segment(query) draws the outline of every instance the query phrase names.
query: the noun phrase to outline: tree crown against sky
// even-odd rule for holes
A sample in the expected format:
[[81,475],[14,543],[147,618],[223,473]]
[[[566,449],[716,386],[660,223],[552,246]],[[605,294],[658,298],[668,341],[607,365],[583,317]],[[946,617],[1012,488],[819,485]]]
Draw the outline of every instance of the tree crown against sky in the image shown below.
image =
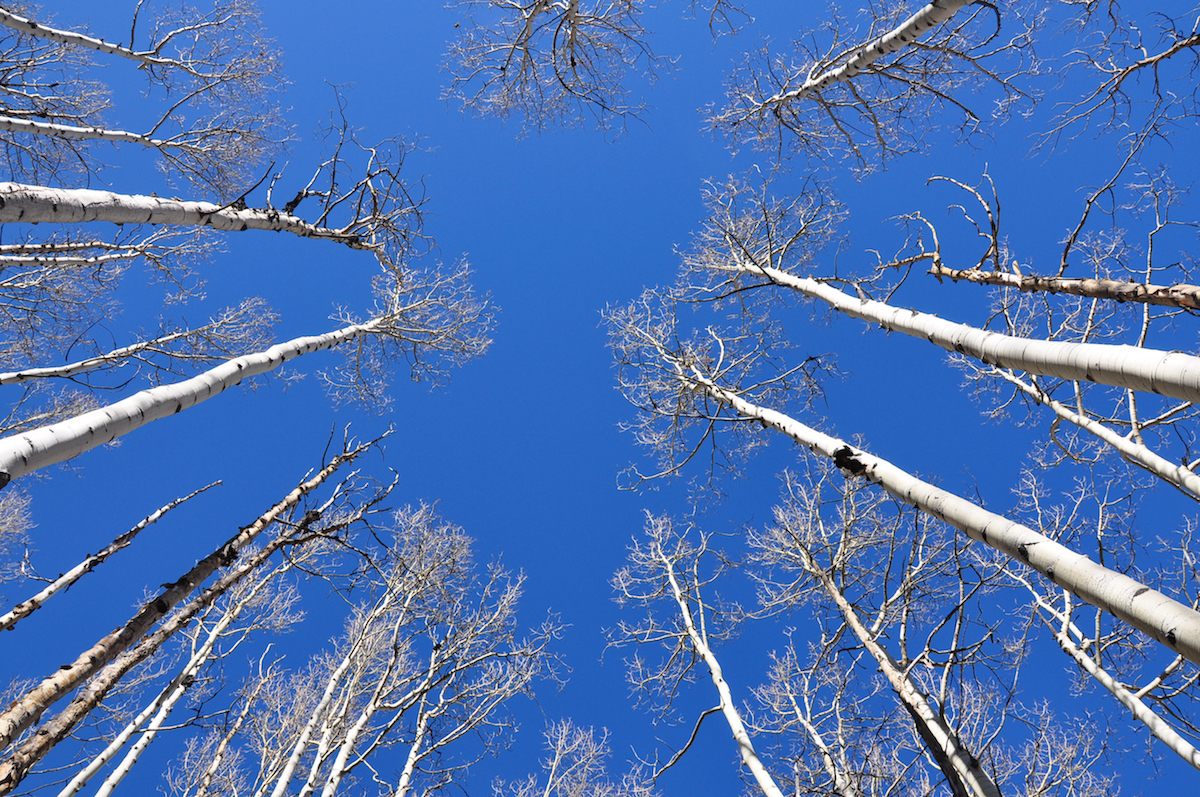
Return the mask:
[[[1189,318],[1195,306],[1187,144],[1194,135],[1195,9],[1061,2],[1041,12],[953,0],[849,9],[472,0],[442,10],[384,11],[373,30],[311,30],[303,10],[234,2],[180,12],[139,3],[131,19],[4,6],[10,77],[2,127],[10,180],[0,188],[6,282],[3,383],[14,398],[0,450],[6,544],[13,555],[4,634],[33,655],[0,719],[2,789],[108,790],[157,782],[179,794],[488,789],[521,794],[650,794],[698,782],[779,794],[1136,794],[1147,771],[1188,784],[1198,762],[1193,698],[1200,644],[1189,517],[1198,495],[1192,409],[1200,385]],[[356,429],[395,423],[389,439],[365,444],[329,432],[328,404],[301,377],[313,361],[327,392],[387,416],[353,415]],[[112,600],[58,634],[45,630],[87,590],[137,589],[165,578],[131,613]],[[393,511],[418,497],[443,498],[441,510],[529,575],[473,563],[465,536],[426,508]],[[448,393],[383,392],[397,370],[441,385],[446,369],[482,355]],[[131,519],[96,538],[70,533],[72,505]],[[620,662],[656,726],[619,708]],[[631,438],[651,450],[619,483],[658,492],[613,492]],[[440,132],[415,145],[391,137],[413,115]],[[286,377],[240,397],[228,388],[282,370]],[[565,691],[548,695],[561,656],[576,669]],[[569,623],[515,611],[519,592]],[[608,336],[624,408],[612,393],[600,332]],[[165,283],[169,312],[201,323],[157,319]],[[156,283],[149,298],[134,275],[144,264]],[[321,364],[327,347],[346,353],[341,369]],[[312,101],[314,76],[340,85]],[[160,528],[178,550],[152,555]],[[314,145],[299,129],[328,116]],[[491,292],[508,311],[494,331]],[[541,682],[537,708],[515,700]],[[446,101],[471,113],[447,125]],[[449,252],[470,248],[477,273]]]

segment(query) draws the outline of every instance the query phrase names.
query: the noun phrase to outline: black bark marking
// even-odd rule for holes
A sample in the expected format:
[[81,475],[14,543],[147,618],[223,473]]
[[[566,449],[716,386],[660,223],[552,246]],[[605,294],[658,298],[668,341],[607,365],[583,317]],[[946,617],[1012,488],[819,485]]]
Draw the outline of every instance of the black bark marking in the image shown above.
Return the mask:
[[866,466],[857,459],[853,451],[848,446],[844,446],[834,451],[833,458],[836,466],[841,470],[855,476],[862,475],[866,470]]
[[1141,595],[1151,590],[1147,587],[1144,586],[1135,591],[1133,598],[1136,598]]
[[1175,647],[1177,641],[1175,631],[1173,629],[1166,631],[1166,640],[1170,646]]

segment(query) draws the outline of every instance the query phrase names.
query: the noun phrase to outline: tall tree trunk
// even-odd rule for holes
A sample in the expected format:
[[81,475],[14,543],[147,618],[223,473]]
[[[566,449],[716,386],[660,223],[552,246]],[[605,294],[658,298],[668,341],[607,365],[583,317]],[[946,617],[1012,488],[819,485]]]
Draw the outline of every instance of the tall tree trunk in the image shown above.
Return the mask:
[[378,321],[352,325],[323,335],[302,337],[278,344],[264,351],[234,358],[188,380],[145,390],[106,407],[91,411],[62,422],[0,440],[0,488],[19,477],[38,469],[70,458],[111,441],[150,422],[168,417],[208,399],[249,377],[273,371],[289,360],[316,351],[332,348],[373,329]]

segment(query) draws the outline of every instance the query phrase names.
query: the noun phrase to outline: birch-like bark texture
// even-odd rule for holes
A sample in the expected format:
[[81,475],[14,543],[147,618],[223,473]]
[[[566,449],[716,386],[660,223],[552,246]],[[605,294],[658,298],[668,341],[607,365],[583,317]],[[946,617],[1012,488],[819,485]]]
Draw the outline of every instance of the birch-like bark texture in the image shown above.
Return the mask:
[[354,587],[374,596],[356,606],[335,649],[319,657],[273,708],[257,717],[259,772],[252,795],[278,797],[294,793],[330,797],[358,781],[360,768],[370,769],[378,779],[381,766],[377,759],[389,751],[394,773],[390,793],[403,796],[420,787],[431,790],[450,784],[467,763],[455,761],[450,751],[467,736],[482,733],[487,745],[498,744],[511,726],[503,708],[509,699],[530,689],[532,682],[552,661],[546,645],[559,633],[552,621],[525,639],[515,637],[515,611],[521,583],[495,567],[483,578],[476,577],[470,562],[470,541],[457,528],[440,521],[429,506],[396,512],[391,548],[371,553],[369,578]]
[[1070,618],[1071,600],[1064,600],[1067,611],[1060,610],[1051,604],[1047,597],[1029,579],[1010,571],[1010,575],[1027,589],[1032,595],[1040,617],[1046,625],[1052,627],[1055,641],[1071,660],[1112,695],[1136,720],[1144,725],[1152,735],[1194,768],[1200,769],[1200,752],[1165,719],[1153,710],[1142,698],[1158,684],[1153,683],[1136,691],[1126,687],[1122,682],[1088,654],[1084,646],[1095,649],[1097,640],[1088,638]]
[[[691,611],[689,599],[681,587],[674,566],[674,560],[659,546],[655,551],[659,562],[667,578],[692,648],[708,667],[711,679],[719,697],[719,705],[736,743],[744,766],[749,770],[760,790],[767,797],[783,797],[783,793],[759,758],[733,699],[719,662],[704,636],[698,628]],[[656,543],[658,535],[653,535]]]
[[[208,633],[199,644],[194,646],[189,659],[170,681],[113,739],[105,749],[75,775],[67,785],[60,790],[58,797],[73,797],[137,735],[138,739],[117,767],[106,778],[96,793],[98,797],[107,797],[121,782],[156,736],[176,705],[189,691],[200,672],[214,661],[228,657],[251,631],[273,626],[286,627],[299,619],[291,610],[294,596],[277,593],[274,597],[278,602],[264,599],[264,590],[274,586],[274,580],[307,558],[302,551],[297,560],[287,561],[267,572],[240,583],[212,626],[202,625],[197,633]],[[231,631],[230,627],[249,609],[257,609],[259,613],[248,625]],[[224,637],[231,634],[238,638],[224,651],[217,649]]]
[[[364,443],[336,456],[319,472],[299,485],[281,501],[196,565],[152,600],[148,602],[122,627],[106,635],[69,665],[65,665],[15,701],[0,714],[0,749],[8,748],[27,728],[38,720],[46,709],[95,674],[144,637],[153,626],[218,569],[234,563],[242,549],[251,543],[267,528],[345,464],[355,459],[375,443]],[[11,791],[34,763],[58,741],[44,728],[32,740],[0,764],[0,795]],[[315,513],[302,524],[306,526],[319,518]]]
[[[113,404],[52,425],[0,440],[0,479],[3,483],[109,442],[152,421],[163,419],[208,399],[250,377],[271,372],[294,358],[359,339],[351,366],[341,371],[339,381],[331,381],[333,389],[345,392],[357,391],[357,398],[379,400],[388,364],[403,358],[412,363],[414,377],[439,379],[447,363],[463,362],[481,354],[488,348],[491,317],[486,300],[476,297],[467,281],[470,271],[463,263],[447,274],[406,271],[396,275],[397,284],[386,283],[380,295],[379,315],[364,323],[354,323],[323,335],[299,337],[256,353],[231,359],[188,380],[144,390]],[[381,339],[364,343],[362,337]]]
[[952,269],[936,262],[927,273],[939,278],[1015,288],[1023,292],[1041,292],[1058,293],[1123,302],[1141,303],[1200,310],[1200,286],[1183,284],[1159,285],[1103,278],[1074,278],[1043,276],[974,269]]
[[980,797],[1000,797],[1000,791],[980,766],[977,758],[966,749],[939,713],[935,711],[901,666],[867,629],[851,604],[823,570],[814,566],[812,571],[825,591],[838,607],[855,636],[876,661],[879,668],[911,715],[919,733],[929,746],[931,753],[942,769],[955,794],[968,794]]
[[992,367],[991,372],[1014,386],[1024,394],[1049,408],[1060,418],[1077,426],[1110,446],[1124,458],[1192,496],[1200,501],[1200,477],[1185,464],[1176,464],[1157,454],[1144,444],[1127,436],[1120,435],[1103,424],[1082,415],[1056,400],[1035,385],[1008,370]]
[[[301,519],[294,518],[300,491],[329,476],[337,468],[380,443],[378,439],[346,450],[318,474],[299,486],[282,502],[237,536],[245,538],[247,530],[254,536],[282,514],[281,507],[287,504],[288,523],[276,536],[261,547],[242,557],[199,594],[165,618],[158,628],[116,657],[81,688],[67,707],[42,725],[0,763],[0,794],[8,794],[52,748],[70,735],[72,731],[132,669],[145,661],[178,633],[187,627],[197,615],[209,609],[215,601],[261,567],[280,549],[333,537],[358,523],[389,495],[395,483],[376,490],[364,500],[354,501],[346,511],[337,513],[331,520],[322,523],[321,516],[348,492],[347,485],[354,477],[343,480],[334,493],[319,509],[307,511]],[[225,555],[222,549],[204,561]],[[156,600],[146,608],[158,608]],[[144,609],[134,620],[146,614]]]
[[[160,41],[150,50],[136,51],[118,44],[113,44],[92,36],[46,26],[6,10],[0,9],[0,24],[46,40],[77,46],[128,59],[151,66],[179,68],[195,76],[218,77],[219,73],[208,74],[199,70],[198,66],[190,61],[162,56],[159,52],[177,36],[184,36],[195,32],[182,27],[177,31],[166,32]],[[213,21],[194,26],[198,28],[219,28],[221,24],[219,14]],[[247,8],[242,4],[231,4],[224,9],[226,14],[232,8]]]
[[[969,137],[993,115],[1004,116],[1013,104],[1028,99],[1024,83],[1036,62],[1031,39],[1041,20],[1021,9],[988,7],[963,0],[935,0],[912,13],[907,3],[868,7],[860,17],[834,7],[821,22],[797,32],[790,52],[773,54],[768,44],[749,56],[728,79],[725,107],[711,111],[707,123],[728,138],[733,146],[749,144],[783,158],[799,153],[816,163],[828,163],[848,154],[857,168],[868,172],[895,156],[923,148],[929,126],[946,110],[960,118],[962,135]],[[1001,96],[990,113],[973,111],[966,96],[984,82]]]
[[1200,612],[1148,587],[1126,575],[1104,567],[1025,526],[1009,520],[917,478],[889,462],[850,445],[843,440],[823,434],[779,412],[755,405],[701,377],[691,376],[685,380],[730,407],[740,416],[765,423],[813,451],[830,459],[852,474],[876,483],[893,496],[949,524],[975,539],[1034,569],[1069,592],[1132,625],[1191,661],[1200,664]]
[[887,330],[901,332],[999,368],[1009,368],[1067,380],[1092,382],[1198,402],[1200,398],[1200,358],[1179,352],[1164,352],[1132,346],[1038,340],[1009,336],[946,320],[934,315],[896,307],[871,299],[850,296],[826,283],[810,278],[799,277],[770,266],[734,263],[727,267],[728,271],[762,277],[775,284],[824,302],[833,309],[848,316],[877,324]]
[[[767,797],[782,797],[782,791],[758,755],[710,643],[720,637],[718,613],[704,593],[721,574],[701,575],[702,562],[709,551],[707,538],[703,534],[695,545],[675,529],[671,518],[647,515],[645,534],[629,549],[628,565],[617,572],[612,581],[619,602],[647,607],[646,616],[635,621],[623,621],[609,644],[619,645],[634,644],[640,646],[659,643],[671,651],[663,665],[648,664],[640,652],[626,662],[630,670],[629,679],[635,688],[659,695],[663,703],[656,710],[665,713],[677,695],[679,682],[686,679],[697,659],[706,665],[719,698],[717,707],[701,715],[696,725],[714,711],[720,711],[729,727],[744,766],[749,770],[759,790]],[[654,777],[678,763],[697,736],[694,731],[691,738]],[[658,601],[673,604],[669,618],[658,618],[652,608]]]
[[890,31],[864,45],[842,64],[809,77],[798,87],[766,99],[765,103],[769,105],[779,105],[804,99],[808,95],[825,89],[834,83],[847,82],[871,66],[882,57],[892,54],[910,46],[926,33],[947,20],[964,7],[970,4],[971,0],[933,0]]
[[176,329],[154,337],[63,365],[38,367],[0,373],[0,385],[21,384],[44,379],[64,379],[107,369],[120,368],[132,362],[146,367],[156,373],[168,373],[180,371],[174,364],[181,362],[204,362],[235,356],[242,352],[256,350],[269,345],[269,328],[278,318],[261,300],[249,299],[237,306],[223,310],[207,324],[191,329]]
[[139,533],[162,518],[166,513],[211,488],[220,485],[221,481],[216,481],[189,494],[176,499],[152,513],[128,531],[119,536],[98,553],[87,556],[83,561],[61,575],[33,596],[17,604],[10,610],[0,617],[0,630],[12,630],[18,622],[42,607],[49,598],[69,588],[84,575],[91,572],[113,554],[131,544]]
[[356,249],[372,249],[375,243],[366,237],[361,223],[335,229],[311,224],[300,218],[278,210],[241,208],[209,202],[121,194],[90,189],[63,189],[5,182],[0,184],[0,223],[48,223],[71,224],[94,222],[208,227],[217,230],[237,232],[246,230],[283,231],[302,237],[335,241]]
[[[717,384],[703,372],[709,368],[719,373],[728,367],[725,360],[745,360],[738,352],[675,351],[674,319],[657,317],[641,303],[609,314],[615,347],[630,375],[621,377],[625,394],[651,418],[666,416],[673,427],[668,433],[643,432],[643,442],[671,450],[669,472],[679,469],[674,452],[682,443],[675,425],[692,417],[708,426],[704,438],[714,434],[713,426],[724,420],[752,421],[781,432],[812,451],[834,461],[844,471],[876,483],[898,499],[952,525],[973,538],[1030,567],[1073,594],[1124,621],[1195,663],[1200,663],[1200,613],[1120,572],[1102,566],[1028,527],[1018,524],[917,478],[889,462],[803,424],[785,414],[745,399],[739,392]],[[696,404],[697,395],[728,408],[734,418],[723,418],[719,411]],[[720,337],[710,330],[717,346],[723,347]]]
[[[0,129],[12,135],[2,137],[6,151],[26,153],[32,161],[47,160],[56,148],[73,153],[89,169],[94,169],[85,142],[133,143],[158,150],[176,174],[219,196],[235,196],[246,188],[258,163],[287,136],[273,97],[283,83],[277,50],[261,32],[255,7],[244,0],[228,0],[205,12],[184,8],[162,11],[148,27],[150,43],[146,50],[136,50],[81,33],[48,27],[8,10],[0,11],[0,24],[17,33],[7,37],[36,42],[53,57],[31,62],[29,78],[42,84],[23,92],[10,92],[0,107]],[[112,71],[147,81],[160,110],[143,134],[111,129],[98,118],[99,106],[88,113],[73,95],[89,93],[54,75],[58,61],[82,60],[94,53],[126,59]],[[141,6],[134,11],[129,35],[137,36]],[[60,107],[69,113],[55,113]]]
[[273,371],[289,360],[313,352],[331,348],[381,327],[382,318],[364,324],[355,325],[322,335],[297,338],[274,346],[262,352],[233,359],[188,380],[145,390],[111,405],[41,429],[0,440],[0,480],[6,485],[13,479],[105,444],[148,423],[169,417],[215,396],[245,379]]

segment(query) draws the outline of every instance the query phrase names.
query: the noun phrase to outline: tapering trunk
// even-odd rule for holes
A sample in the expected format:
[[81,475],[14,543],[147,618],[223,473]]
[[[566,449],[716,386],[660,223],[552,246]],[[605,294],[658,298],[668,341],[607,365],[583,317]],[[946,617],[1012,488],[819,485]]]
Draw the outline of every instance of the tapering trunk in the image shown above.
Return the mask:
[[229,360],[185,381],[144,390],[114,404],[85,413],[65,421],[0,440],[0,487],[19,477],[38,469],[70,458],[111,441],[148,423],[168,417],[208,399],[250,377],[273,371],[288,361],[312,352],[331,348],[372,330],[374,321],[315,336],[300,337],[274,346],[264,351]]

